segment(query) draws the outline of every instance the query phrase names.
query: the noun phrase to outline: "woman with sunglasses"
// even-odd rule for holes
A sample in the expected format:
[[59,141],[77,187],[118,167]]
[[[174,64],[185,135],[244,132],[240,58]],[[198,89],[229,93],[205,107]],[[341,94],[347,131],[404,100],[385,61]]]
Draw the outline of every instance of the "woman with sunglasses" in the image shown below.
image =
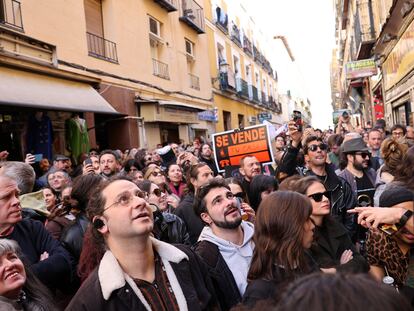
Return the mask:
[[160,167],[159,167],[155,165],[153,165],[146,167],[143,171],[145,180],[148,180],[158,185],[165,183],[167,181],[165,176]]
[[153,233],[156,238],[165,242],[179,244],[191,245],[187,229],[182,219],[167,210],[168,205],[167,198],[168,194],[164,193],[155,183],[145,180],[136,184],[143,191],[147,193],[147,201],[153,208],[154,224]]
[[311,218],[315,225],[315,239],[311,249],[312,256],[321,269],[327,269],[328,272],[344,271],[357,273],[369,271],[369,267],[365,259],[358,252],[353,244],[345,227],[330,216],[331,210],[330,202],[331,194],[317,177],[309,176],[301,179],[292,185],[292,189],[309,197],[312,204],[312,211]]
[[168,185],[171,192],[178,196],[179,198],[183,198],[184,192],[186,185],[183,181],[183,175],[182,170],[180,166],[176,164],[170,164],[167,169],[167,177],[169,181]]

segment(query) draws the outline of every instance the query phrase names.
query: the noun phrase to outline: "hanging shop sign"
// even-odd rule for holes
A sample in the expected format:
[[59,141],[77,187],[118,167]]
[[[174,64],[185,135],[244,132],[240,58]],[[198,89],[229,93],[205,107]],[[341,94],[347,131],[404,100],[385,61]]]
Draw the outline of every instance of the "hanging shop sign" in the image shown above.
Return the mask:
[[372,59],[367,59],[363,60],[351,62],[346,63],[346,78],[349,79],[354,79],[372,76],[377,74],[377,68],[374,60]]

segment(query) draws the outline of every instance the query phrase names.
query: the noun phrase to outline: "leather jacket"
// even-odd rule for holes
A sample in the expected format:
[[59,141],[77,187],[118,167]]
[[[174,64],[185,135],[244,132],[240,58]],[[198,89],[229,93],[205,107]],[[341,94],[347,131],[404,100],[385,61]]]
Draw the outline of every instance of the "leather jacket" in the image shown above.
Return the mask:
[[189,234],[187,230],[186,226],[182,219],[176,215],[166,212],[155,211],[154,214],[154,224],[153,233],[156,238],[162,241],[173,244],[180,244],[191,245]]
[[74,257],[78,261],[82,250],[83,240],[84,234],[90,222],[84,213],[80,213],[77,217],[75,221],[72,225],[65,229],[61,236],[60,240],[64,246]]

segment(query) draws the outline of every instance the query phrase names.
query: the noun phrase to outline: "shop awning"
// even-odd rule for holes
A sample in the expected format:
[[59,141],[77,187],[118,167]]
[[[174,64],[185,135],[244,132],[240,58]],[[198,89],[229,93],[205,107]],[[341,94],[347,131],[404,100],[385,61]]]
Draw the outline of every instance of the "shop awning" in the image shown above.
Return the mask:
[[119,114],[99,93],[88,84],[57,78],[34,73],[17,70],[4,67],[0,67],[0,104],[5,105],[27,107],[65,111],[93,112],[111,114]]

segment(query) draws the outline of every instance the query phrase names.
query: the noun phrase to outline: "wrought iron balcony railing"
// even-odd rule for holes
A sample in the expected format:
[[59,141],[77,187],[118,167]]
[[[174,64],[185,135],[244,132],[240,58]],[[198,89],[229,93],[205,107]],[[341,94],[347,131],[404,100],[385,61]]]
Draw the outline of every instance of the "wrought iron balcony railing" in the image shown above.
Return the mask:
[[87,36],[88,54],[91,56],[112,62],[118,63],[117,50],[116,43],[91,33],[87,32]]
[[245,53],[252,57],[253,57],[253,50],[252,45],[249,39],[245,36],[243,38],[243,48]]
[[187,75],[189,75],[190,87],[197,90],[200,90],[200,81],[199,77],[194,75],[190,73]]
[[170,80],[168,65],[168,64],[162,62],[155,59],[152,59],[153,69],[153,75],[167,80]]
[[216,26],[222,31],[226,34],[228,34],[229,30],[228,29],[228,15],[221,9],[222,8],[218,6],[217,5],[215,15],[216,13],[215,20]]
[[252,100],[257,104],[260,104],[259,94],[258,89],[254,86],[252,86],[253,96]]
[[241,78],[237,78],[236,80],[237,90],[238,95],[243,98],[247,99],[251,98],[249,96],[249,87],[247,82]]
[[19,1],[13,0],[0,0],[0,24],[1,24],[15,28],[19,30],[23,31],[23,24],[21,10],[21,5]]
[[192,28],[197,31],[198,35],[205,32],[204,15],[203,9],[196,1],[192,0],[181,0],[181,13],[180,20],[186,23]]
[[231,36],[231,40],[235,43],[241,48],[242,48],[241,38],[240,33],[240,31],[236,24],[233,23],[232,28]]

